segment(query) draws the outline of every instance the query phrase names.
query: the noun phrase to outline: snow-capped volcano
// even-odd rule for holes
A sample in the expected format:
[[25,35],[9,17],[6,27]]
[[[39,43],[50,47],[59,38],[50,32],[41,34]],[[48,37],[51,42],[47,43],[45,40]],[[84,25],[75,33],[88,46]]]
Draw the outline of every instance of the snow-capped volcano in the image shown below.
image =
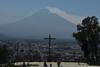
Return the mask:
[[80,22],[81,22],[82,18],[78,16],[73,16],[75,15],[68,14],[65,12],[57,8],[51,7],[47,7],[47,8],[39,10],[39,11],[32,15],[25,18],[14,23],[1,25],[0,28],[0,33],[13,37],[22,38],[43,38],[47,36],[48,34],[52,34],[53,36],[57,38],[61,38],[65,39],[72,38],[72,34],[75,30],[76,32],[76,24]]

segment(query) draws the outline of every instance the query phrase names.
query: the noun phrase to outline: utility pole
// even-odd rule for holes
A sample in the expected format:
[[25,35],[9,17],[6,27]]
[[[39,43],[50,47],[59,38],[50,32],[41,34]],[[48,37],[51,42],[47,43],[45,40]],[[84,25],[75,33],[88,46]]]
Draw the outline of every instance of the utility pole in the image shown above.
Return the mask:
[[51,55],[51,41],[56,39],[57,38],[52,38],[50,34],[49,33],[49,37],[48,38],[44,38],[45,40],[49,40],[48,45],[49,43],[48,55],[47,61],[50,61],[48,62],[52,61],[51,58],[52,60]]
[[19,42],[16,42],[16,46],[15,44],[16,49],[15,56],[14,57],[16,63],[18,61],[18,57],[19,51],[18,53],[19,49]]

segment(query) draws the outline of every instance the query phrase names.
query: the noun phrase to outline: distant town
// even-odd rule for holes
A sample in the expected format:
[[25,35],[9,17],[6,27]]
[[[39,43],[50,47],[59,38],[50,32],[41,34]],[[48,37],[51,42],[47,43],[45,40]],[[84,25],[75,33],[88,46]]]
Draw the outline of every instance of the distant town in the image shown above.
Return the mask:
[[[44,40],[1,40],[0,42],[0,46],[6,46],[9,52],[9,56],[8,54],[10,60],[8,61],[11,62],[16,62],[21,61],[19,62],[23,61],[21,62],[26,61],[31,61],[29,62],[34,61],[47,61],[48,51],[49,46],[48,45],[48,41]],[[58,59],[62,61],[75,61],[80,59],[80,57],[81,59],[83,55],[81,50],[78,44],[74,41],[63,41],[59,40],[57,41],[52,41],[51,48],[50,46],[51,50],[51,55],[52,61],[57,61]]]

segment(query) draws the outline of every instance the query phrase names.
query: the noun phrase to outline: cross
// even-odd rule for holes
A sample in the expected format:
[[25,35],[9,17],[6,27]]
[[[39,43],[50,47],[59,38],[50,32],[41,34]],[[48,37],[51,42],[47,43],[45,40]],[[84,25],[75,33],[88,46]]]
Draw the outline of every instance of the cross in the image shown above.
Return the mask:
[[51,40],[55,40],[57,38],[52,38],[50,34],[49,33],[49,37],[48,38],[44,38],[44,39],[49,40],[49,48],[48,53],[49,51],[48,56],[48,61],[51,61],[50,57],[51,55],[51,47],[50,49],[51,45]]

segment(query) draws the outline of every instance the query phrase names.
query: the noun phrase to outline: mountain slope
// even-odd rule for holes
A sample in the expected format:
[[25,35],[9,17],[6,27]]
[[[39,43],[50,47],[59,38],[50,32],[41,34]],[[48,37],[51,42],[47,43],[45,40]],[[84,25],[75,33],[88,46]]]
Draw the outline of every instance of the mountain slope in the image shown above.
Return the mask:
[[0,33],[13,37],[22,38],[34,38],[32,39],[37,38],[42,38],[46,37],[49,33],[53,35],[53,36],[57,38],[61,38],[66,39],[64,38],[68,39],[66,38],[72,38],[72,31],[73,33],[76,29],[76,25],[64,19],[57,15],[52,13],[47,9],[41,9],[41,10],[31,16],[28,17],[14,23],[1,25],[0,28]]
[[58,8],[49,6],[49,7],[46,8],[52,13],[57,15],[58,16],[59,16],[67,21],[69,21],[74,24],[76,25],[81,23],[82,19],[86,18],[85,17],[73,15],[73,14],[66,13],[66,12]]

